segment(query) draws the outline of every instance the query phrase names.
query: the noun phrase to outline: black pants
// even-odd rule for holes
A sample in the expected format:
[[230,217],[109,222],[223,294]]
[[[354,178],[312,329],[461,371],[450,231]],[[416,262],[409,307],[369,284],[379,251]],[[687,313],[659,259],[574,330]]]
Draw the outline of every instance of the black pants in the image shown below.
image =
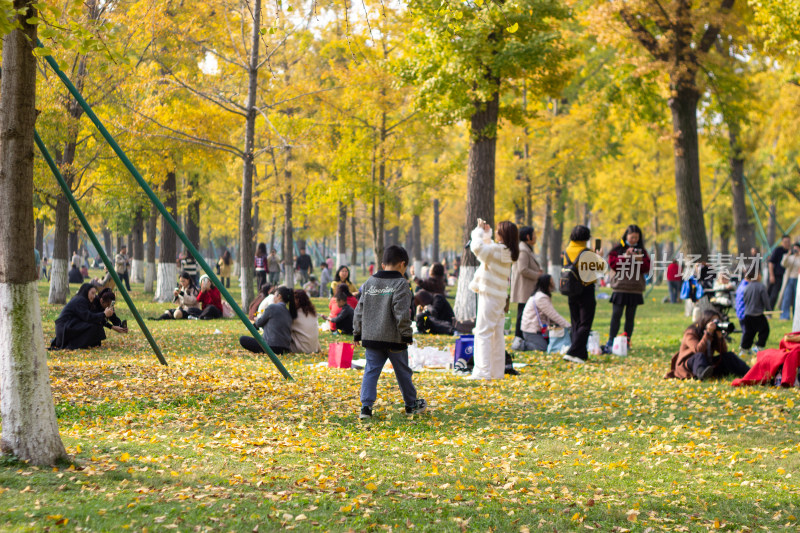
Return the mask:
[[122,274],[118,273],[118,275],[121,281],[124,282],[125,287],[129,292],[131,289],[129,281],[129,274],[127,270],[123,273]]
[[[264,353],[264,350],[255,338],[247,336],[241,336],[239,340],[241,346],[249,351],[256,353]],[[280,355],[289,352],[289,348],[269,346],[276,355]]]
[[595,290],[594,285],[586,286],[580,295],[569,298],[569,305],[572,330],[571,341],[571,345],[566,354],[585,360],[588,360],[587,344],[594,318],[596,309]]
[[758,336],[756,343],[760,348],[765,346],[769,336],[770,330],[769,324],[767,319],[764,314],[755,316],[745,315],[742,324],[743,332],[741,342],[741,348],[747,350],[753,346],[753,340]]
[[732,352],[728,352],[712,358],[705,353],[697,353],[690,357],[687,364],[695,377],[700,376],[705,368],[709,366],[714,365],[713,377],[721,377],[729,375],[733,375],[737,377],[743,377],[750,369],[749,365]]
[[198,319],[202,320],[209,319],[217,319],[222,317],[222,311],[215,306],[210,304],[204,309],[202,311],[198,317]]
[[526,304],[524,303],[518,303],[517,315],[515,333],[515,337],[524,338],[523,333],[521,329],[521,324],[524,308]]
[[624,311],[625,316],[624,331],[629,340],[632,336],[633,332],[637,305],[626,305],[612,304],[613,306],[609,332],[609,337],[607,345],[611,346],[620,329],[621,319]]
[[779,276],[775,275],[775,283],[769,284],[768,289],[768,293],[770,306],[770,310],[774,310],[777,303],[778,297],[782,286],[783,276]]
[[417,326],[418,333],[442,334],[447,335],[452,335],[455,330],[455,328],[452,321],[441,320],[432,315],[429,311],[425,311],[416,315],[415,319]]
[[256,271],[257,286],[257,290],[261,290],[260,289],[267,281],[267,271],[263,270],[265,271]]
[[[224,285],[226,288],[230,288],[230,277],[221,277],[220,280]],[[257,288],[260,289],[260,287]]]

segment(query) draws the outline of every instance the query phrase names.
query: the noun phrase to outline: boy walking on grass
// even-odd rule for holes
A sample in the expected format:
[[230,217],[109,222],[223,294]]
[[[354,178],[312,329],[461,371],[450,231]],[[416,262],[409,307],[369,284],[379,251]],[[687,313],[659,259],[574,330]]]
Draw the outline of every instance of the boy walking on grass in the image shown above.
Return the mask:
[[425,399],[418,399],[412,380],[412,371],[409,366],[407,346],[413,342],[410,313],[412,296],[408,282],[404,276],[409,260],[406,250],[393,244],[385,249],[382,259],[382,269],[367,280],[361,290],[361,296],[354,313],[354,345],[364,344],[366,355],[366,363],[361,390],[361,419],[372,418],[372,409],[377,393],[377,383],[387,359],[391,361],[405,404],[405,414],[410,415],[424,412],[427,406]]

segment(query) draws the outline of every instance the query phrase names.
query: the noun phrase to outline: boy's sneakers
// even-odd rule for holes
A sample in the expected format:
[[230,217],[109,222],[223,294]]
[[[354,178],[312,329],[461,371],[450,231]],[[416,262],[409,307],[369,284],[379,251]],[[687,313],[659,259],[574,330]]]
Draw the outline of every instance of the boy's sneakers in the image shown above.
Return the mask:
[[585,364],[586,360],[581,359],[577,357],[566,354],[563,356],[563,360],[574,363],[581,364]]
[[368,406],[362,406],[361,411],[359,416],[360,420],[371,419],[373,415],[372,408]]
[[[427,408],[427,402],[423,399],[417,399],[412,407],[406,406],[405,409],[406,415],[411,415],[424,413]],[[362,411],[363,414],[363,408]]]

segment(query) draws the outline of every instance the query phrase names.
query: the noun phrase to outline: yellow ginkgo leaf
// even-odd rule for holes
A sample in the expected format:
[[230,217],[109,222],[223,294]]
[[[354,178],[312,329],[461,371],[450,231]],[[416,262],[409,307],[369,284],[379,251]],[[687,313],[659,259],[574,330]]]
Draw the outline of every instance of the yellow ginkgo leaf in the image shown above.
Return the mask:
[[787,408],[793,408],[794,406],[795,405],[793,400],[792,399],[788,399],[787,402]]
[[120,462],[126,462],[131,459],[129,458],[132,456],[126,452],[122,454],[121,454],[119,458],[118,458]]
[[514,33],[519,29],[519,24],[515,22],[514,24],[506,28],[506,29],[508,32],[513,34]]
[[366,489],[371,491],[375,491],[377,490],[377,486],[373,483],[369,483],[366,485]]

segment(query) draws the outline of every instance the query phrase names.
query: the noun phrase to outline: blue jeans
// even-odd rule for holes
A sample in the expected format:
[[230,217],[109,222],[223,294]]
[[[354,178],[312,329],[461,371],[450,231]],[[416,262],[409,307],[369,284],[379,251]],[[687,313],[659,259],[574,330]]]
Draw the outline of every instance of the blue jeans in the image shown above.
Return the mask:
[[362,406],[372,407],[375,401],[377,393],[377,383],[387,359],[391,361],[406,407],[413,407],[417,399],[416,390],[412,381],[412,371],[408,363],[408,350],[393,351],[388,349],[365,348],[366,356],[366,365],[362,382],[361,393],[361,400]]
[[797,278],[788,278],[784,291],[781,309],[780,319],[788,320],[792,320],[792,310],[794,306],[797,287]]

